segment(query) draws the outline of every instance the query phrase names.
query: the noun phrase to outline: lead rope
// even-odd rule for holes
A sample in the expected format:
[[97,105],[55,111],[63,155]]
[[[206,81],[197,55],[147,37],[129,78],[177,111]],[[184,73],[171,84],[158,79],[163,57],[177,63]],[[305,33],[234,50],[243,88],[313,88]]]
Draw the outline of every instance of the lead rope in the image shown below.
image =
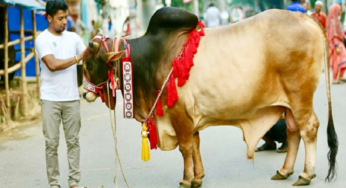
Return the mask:
[[113,117],[112,119],[112,115],[110,107],[110,101],[109,86],[109,82],[107,82],[107,86],[108,104],[110,114],[111,128],[112,130],[115,147],[115,173],[113,181],[115,185],[116,188],[117,186],[116,182],[117,166],[117,162],[119,163],[120,169],[124,180],[128,188],[129,188],[129,186],[124,174],[120,159],[117,148],[117,144],[116,129],[116,108],[114,108],[113,112]]

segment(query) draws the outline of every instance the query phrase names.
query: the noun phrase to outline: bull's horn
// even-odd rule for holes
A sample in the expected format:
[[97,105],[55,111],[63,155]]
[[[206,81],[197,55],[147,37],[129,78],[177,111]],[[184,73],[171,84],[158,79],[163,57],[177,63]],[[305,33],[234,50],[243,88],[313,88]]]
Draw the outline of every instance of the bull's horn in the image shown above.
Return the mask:
[[92,41],[89,42],[89,46],[91,50],[91,51],[96,52],[97,52],[100,46],[99,43]]

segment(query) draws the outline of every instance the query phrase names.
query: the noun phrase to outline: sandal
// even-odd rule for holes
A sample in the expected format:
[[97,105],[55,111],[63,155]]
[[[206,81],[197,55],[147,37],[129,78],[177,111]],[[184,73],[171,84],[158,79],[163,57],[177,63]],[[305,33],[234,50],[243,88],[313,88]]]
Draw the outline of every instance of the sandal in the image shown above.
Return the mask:
[[279,149],[276,151],[279,153],[286,153],[288,148],[288,143],[283,143]]
[[340,81],[344,83],[346,83],[346,79],[344,78],[339,78],[339,82]]
[[265,143],[264,144],[256,149],[255,152],[264,151],[276,150],[276,147],[277,146],[273,147]]

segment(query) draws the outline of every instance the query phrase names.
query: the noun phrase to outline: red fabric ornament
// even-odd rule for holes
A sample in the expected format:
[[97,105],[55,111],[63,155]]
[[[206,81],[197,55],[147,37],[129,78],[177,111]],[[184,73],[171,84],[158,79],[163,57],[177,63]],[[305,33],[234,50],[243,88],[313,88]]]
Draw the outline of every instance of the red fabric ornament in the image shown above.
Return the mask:
[[[159,116],[163,116],[164,115],[163,111],[162,106],[161,98],[159,98],[156,106],[157,112],[156,110],[156,115]],[[157,93],[158,96],[161,90],[158,90]]]
[[190,75],[189,72],[191,68],[194,64],[193,60],[194,56],[197,52],[197,48],[199,45],[201,37],[205,35],[203,27],[204,28],[205,27],[203,23],[199,20],[198,25],[200,28],[199,32],[195,29],[194,29],[189,33],[188,37],[183,46],[180,54],[177,58],[176,57],[172,63],[173,71],[168,83],[167,88],[167,101],[166,103],[169,108],[172,108],[178,99],[178,95],[176,89],[175,78],[178,78],[178,83],[176,84],[180,87],[184,85],[189,78]]
[[178,71],[179,62],[177,58],[175,58],[172,65],[173,69],[173,72],[172,73],[174,77],[178,77],[179,75],[179,69]]
[[177,91],[176,88],[175,79],[173,75],[171,75],[168,83],[167,90],[167,103],[166,103],[169,108],[172,108],[178,99]]
[[150,142],[151,150],[153,149],[157,149],[158,140],[157,137],[157,133],[156,129],[155,120],[153,116],[152,115],[151,120],[148,120],[151,122],[151,126],[149,132],[150,138]]

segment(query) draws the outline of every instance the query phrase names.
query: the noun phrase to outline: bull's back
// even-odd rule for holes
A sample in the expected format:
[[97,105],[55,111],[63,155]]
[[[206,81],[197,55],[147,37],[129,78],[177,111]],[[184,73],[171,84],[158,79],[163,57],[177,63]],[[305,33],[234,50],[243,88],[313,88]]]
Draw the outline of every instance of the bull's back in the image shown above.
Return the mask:
[[288,93],[297,91],[309,81],[313,91],[317,86],[322,67],[325,40],[323,31],[317,22],[303,14],[276,10],[270,10],[236,24],[210,29],[205,29],[206,36],[202,38],[196,55],[194,59],[195,65],[191,70],[189,80],[185,86],[179,89],[179,96],[184,96],[184,100],[191,112],[192,117],[218,119],[240,119],[250,117],[259,109],[267,106],[278,105],[289,107]]

